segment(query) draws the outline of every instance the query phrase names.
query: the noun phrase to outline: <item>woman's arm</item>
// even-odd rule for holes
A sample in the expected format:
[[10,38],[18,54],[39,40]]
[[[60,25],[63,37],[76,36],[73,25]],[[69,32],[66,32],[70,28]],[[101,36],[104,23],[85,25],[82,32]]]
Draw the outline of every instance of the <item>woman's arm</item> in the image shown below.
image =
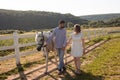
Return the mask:
[[73,32],[70,36],[70,37],[67,42],[67,46],[68,45],[71,43],[72,39]]
[[83,54],[85,54],[85,41],[86,40],[82,39],[82,43],[83,49]]
[[72,39],[71,37],[67,42],[67,45],[70,44],[70,43]]

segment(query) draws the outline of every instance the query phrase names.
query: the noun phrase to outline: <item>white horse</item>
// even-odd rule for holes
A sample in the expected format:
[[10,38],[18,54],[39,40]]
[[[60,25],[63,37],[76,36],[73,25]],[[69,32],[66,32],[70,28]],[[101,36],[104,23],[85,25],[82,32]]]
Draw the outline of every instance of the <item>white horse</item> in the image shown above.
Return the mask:
[[49,44],[48,42],[46,46],[45,43],[46,45],[46,41],[49,37],[50,35],[51,37],[52,31],[47,31],[49,32],[37,32],[36,35],[35,40],[37,44],[37,50],[40,51],[42,50],[43,52],[43,56],[45,56],[46,60],[46,69],[45,73],[47,73],[48,69],[48,53],[51,51],[55,53],[54,57],[55,55],[56,65],[57,67],[57,57],[55,51],[54,44],[54,40],[51,40]]

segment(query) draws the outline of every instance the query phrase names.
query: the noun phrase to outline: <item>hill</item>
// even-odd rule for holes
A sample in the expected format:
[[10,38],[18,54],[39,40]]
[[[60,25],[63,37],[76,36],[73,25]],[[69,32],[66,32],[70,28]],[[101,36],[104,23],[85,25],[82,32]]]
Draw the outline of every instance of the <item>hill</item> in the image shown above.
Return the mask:
[[101,20],[95,21],[89,21],[87,25],[85,23],[84,27],[88,28],[89,27],[120,27],[120,17],[117,18],[116,18],[106,21],[99,21]]
[[64,21],[68,22],[83,24],[88,22],[88,21],[75,16],[71,14],[63,14],[50,12],[38,11],[20,11],[8,10],[0,9],[0,30],[7,30],[12,29],[29,30],[42,29],[46,29],[56,27],[58,25],[58,21],[61,19],[66,20]]
[[81,16],[79,17],[81,18],[92,21],[99,21],[97,20],[102,21],[106,21],[120,17],[120,13],[115,13],[117,14],[105,14],[93,15]]

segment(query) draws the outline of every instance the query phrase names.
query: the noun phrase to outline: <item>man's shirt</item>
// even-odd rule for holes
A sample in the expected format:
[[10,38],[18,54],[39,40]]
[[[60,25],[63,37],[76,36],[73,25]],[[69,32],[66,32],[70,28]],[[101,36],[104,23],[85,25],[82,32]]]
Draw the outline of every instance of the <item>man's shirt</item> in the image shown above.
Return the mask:
[[59,27],[55,28],[51,36],[48,38],[47,43],[49,43],[54,37],[55,39],[55,48],[61,48],[65,47],[67,42],[66,35],[66,30],[64,28],[60,28]]

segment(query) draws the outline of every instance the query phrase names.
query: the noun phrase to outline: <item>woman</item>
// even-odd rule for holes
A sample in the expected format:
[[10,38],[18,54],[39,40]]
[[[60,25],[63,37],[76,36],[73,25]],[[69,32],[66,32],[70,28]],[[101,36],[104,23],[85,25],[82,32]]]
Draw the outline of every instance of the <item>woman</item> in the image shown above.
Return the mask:
[[68,45],[71,41],[72,42],[71,47],[71,54],[74,58],[74,60],[76,69],[75,73],[76,71],[76,74],[80,74],[81,73],[80,68],[80,63],[81,65],[80,61],[80,57],[84,54],[85,54],[85,48],[83,34],[81,32],[81,28],[79,24],[75,24],[77,25],[74,25],[74,31],[71,36],[71,37],[68,42]]

